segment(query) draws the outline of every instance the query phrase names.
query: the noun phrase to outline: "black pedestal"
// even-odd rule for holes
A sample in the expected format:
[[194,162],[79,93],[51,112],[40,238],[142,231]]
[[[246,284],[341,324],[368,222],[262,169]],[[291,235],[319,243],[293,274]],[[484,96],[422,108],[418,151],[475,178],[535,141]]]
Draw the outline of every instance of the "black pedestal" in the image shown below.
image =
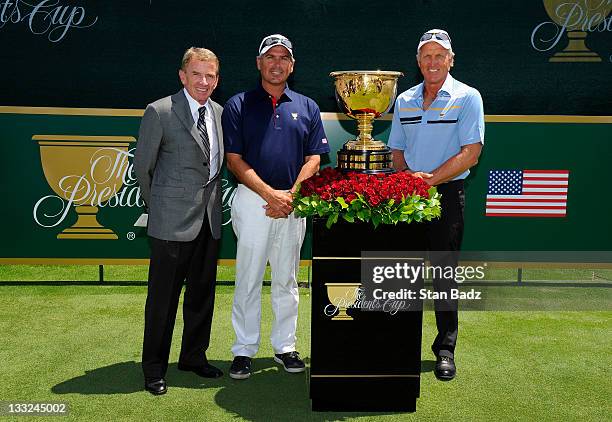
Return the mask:
[[313,223],[313,254],[311,296],[312,300],[310,388],[313,411],[415,411],[420,389],[422,310],[398,312],[394,314],[349,308],[346,312],[353,320],[334,320],[323,311],[330,303],[325,283],[359,283],[361,279],[361,251],[387,251],[424,250],[424,230],[421,224],[380,225],[376,230],[371,224],[360,223],[352,225],[341,220],[330,229],[325,228],[325,219],[314,218]]

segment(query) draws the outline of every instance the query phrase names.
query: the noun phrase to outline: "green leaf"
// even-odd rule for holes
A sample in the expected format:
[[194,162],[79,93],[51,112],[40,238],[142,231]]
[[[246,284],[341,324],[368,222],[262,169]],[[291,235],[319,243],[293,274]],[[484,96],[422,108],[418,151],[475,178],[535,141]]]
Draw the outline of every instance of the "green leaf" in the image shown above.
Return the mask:
[[405,206],[401,209],[402,214],[412,214],[414,211],[414,209],[410,204]]
[[353,223],[355,221],[354,216],[354,215],[346,213],[343,213],[342,216],[347,222]]
[[329,229],[332,225],[336,223],[338,219],[338,213],[333,213],[329,215],[329,216],[326,223],[326,227]]
[[342,209],[344,209],[348,208],[348,204],[345,201],[343,197],[338,197],[336,198],[336,202],[337,202],[341,205]]
[[375,214],[372,215],[372,222],[374,226],[375,227],[376,227],[381,223],[383,219],[380,214],[375,213]]
[[371,215],[371,211],[367,208],[362,208],[364,209],[360,209],[357,213],[357,216],[360,220],[365,221],[369,221]]

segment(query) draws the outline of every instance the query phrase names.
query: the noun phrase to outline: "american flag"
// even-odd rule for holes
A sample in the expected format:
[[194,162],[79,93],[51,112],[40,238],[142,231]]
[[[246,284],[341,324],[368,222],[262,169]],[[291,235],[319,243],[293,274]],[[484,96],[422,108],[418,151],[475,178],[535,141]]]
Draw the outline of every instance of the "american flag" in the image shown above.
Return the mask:
[[509,217],[566,217],[566,212],[569,172],[565,170],[489,170],[488,189],[486,200],[486,216]]

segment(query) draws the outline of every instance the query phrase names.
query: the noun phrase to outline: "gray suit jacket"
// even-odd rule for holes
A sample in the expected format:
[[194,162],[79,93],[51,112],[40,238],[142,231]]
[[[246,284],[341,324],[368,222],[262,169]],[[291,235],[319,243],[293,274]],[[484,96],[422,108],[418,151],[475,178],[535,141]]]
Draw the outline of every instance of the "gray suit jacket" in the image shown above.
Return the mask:
[[213,237],[218,240],[221,235],[221,202],[220,171],[224,156],[221,119],[223,109],[218,103],[211,101],[216,128],[219,151],[219,171],[209,183],[209,165],[205,163],[202,142],[183,90],[182,89],[174,95],[160,99],[148,105],[142,118],[134,160],[134,168],[140,187],[140,192],[149,209],[148,234],[158,239],[174,241],[191,241],[199,234],[206,210]]

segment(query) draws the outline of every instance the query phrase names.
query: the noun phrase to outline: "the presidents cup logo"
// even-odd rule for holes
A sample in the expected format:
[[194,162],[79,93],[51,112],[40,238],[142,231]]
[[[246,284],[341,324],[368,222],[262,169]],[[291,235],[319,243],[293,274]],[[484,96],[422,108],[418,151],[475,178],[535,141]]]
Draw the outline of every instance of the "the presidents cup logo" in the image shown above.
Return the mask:
[[49,41],[54,43],[61,42],[71,30],[89,28],[94,26],[98,20],[97,16],[93,17],[89,15],[84,7],[66,3],[56,0],[0,0],[0,30],[8,25],[23,25],[34,35],[45,35]]
[[330,319],[334,320],[353,320],[353,317],[347,314],[347,308],[352,308],[358,298],[361,291],[361,283],[325,283],[330,304],[325,307],[324,312],[325,316],[331,316],[337,313],[337,315]]
[[133,156],[129,146],[137,141],[134,137],[115,136],[35,135],[32,139],[39,142],[41,162],[45,177],[49,185],[56,195],[44,196],[37,201],[33,210],[33,216],[36,223],[43,227],[55,227],[61,224],[69,214],[70,210],[74,207],[78,217],[76,223],[57,234],[57,239],[118,239],[117,235],[110,229],[102,226],[97,219],[97,214],[100,207],[135,206],[143,206],[139,190],[129,158]]
[[567,34],[568,42],[564,49],[554,54],[548,61],[553,62],[602,62],[601,56],[587,48],[586,41],[588,33],[595,32],[612,32],[612,17],[607,17],[612,9],[612,0],[543,0],[546,11],[552,21],[542,22],[535,27],[531,35],[531,43],[533,48],[543,52],[552,50],[565,39],[564,34]]
[[[136,139],[130,136],[85,136],[63,135],[36,135],[31,138],[39,143],[42,168],[48,185],[55,194],[41,197],[33,206],[33,219],[40,227],[50,228],[61,226],[70,215],[73,207],[77,215],[77,221],[57,235],[57,239],[118,239],[116,232],[100,224],[97,215],[100,208],[133,207],[141,208],[144,204],[131,161],[135,147]],[[231,206],[235,191],[235,185],[221,178],[223,225],[231,224]]]

